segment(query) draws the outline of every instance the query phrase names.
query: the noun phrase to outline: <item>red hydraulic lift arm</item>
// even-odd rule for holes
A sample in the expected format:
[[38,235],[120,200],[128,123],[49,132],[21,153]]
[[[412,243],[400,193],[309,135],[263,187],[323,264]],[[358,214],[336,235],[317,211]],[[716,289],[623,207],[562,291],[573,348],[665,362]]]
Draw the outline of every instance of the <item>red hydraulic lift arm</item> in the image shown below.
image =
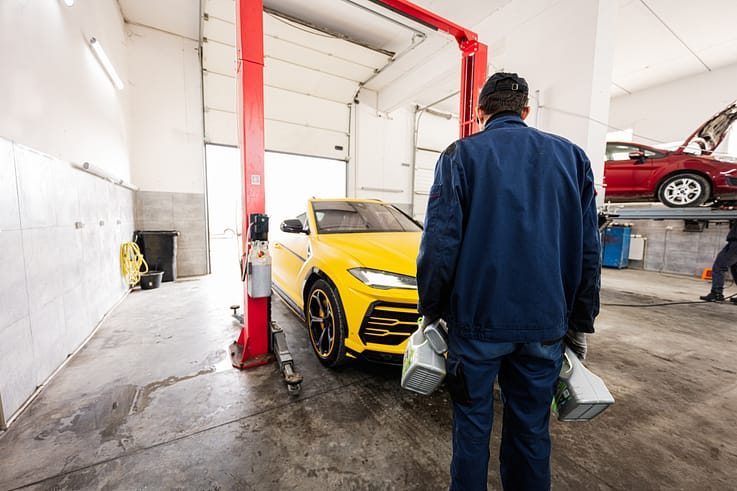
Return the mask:
[[459,119],[460,123],[459,134],[460,139],[479,131],[474,112],[480,91],[486,79],[486,71],[488,52],[488,48],[485,44],[478,42],[477,34],[450,21],[405,0],[371,0],[372,2],[383,6],[404,16],[434,29],[448,33],[455,38],[462,53]]

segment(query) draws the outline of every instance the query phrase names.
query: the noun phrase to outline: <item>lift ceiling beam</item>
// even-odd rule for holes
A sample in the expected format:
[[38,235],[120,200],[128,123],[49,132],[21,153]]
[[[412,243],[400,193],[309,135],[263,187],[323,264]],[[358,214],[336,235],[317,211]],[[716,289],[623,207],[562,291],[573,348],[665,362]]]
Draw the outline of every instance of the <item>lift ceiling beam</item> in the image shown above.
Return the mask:
[[463,138],[479,131],[474,112],[477,105],[479,93],[485,82],[488,53],[488,47],[479,41],[476,33],[454,23],[405,0],[370,0],[375,4],[383,6],[403,16],[436,30],[448,33],[456,39],[462,55],[459,119],[459,137]]

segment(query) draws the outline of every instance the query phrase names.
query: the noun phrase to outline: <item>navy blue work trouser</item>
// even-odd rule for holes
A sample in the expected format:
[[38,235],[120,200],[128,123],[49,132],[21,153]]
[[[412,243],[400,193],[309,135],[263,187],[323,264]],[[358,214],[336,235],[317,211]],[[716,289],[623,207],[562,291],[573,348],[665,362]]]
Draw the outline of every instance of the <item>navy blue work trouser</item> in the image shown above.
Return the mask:
[[503,406],[502,439],[499,457],[501,479],[504,489],[514,491],[550,490],[550,441],[549,430],[550,408],[562,362],[562,349],[561,340],[550,343],[496,343],[479,341],[460,337],[450,329],[446,384],[453,400],[453,449],[450,491],[474,491],[487,489],[490,435],[493,421],[493,395],[494,381],[497,375],[502,394]]
[[726,270],[730,270],[734,281],[737,285],[737,242],[730,240],[718,254],[714,262],[712,269],[712,286],[711,290],[715,293],[723,293]]

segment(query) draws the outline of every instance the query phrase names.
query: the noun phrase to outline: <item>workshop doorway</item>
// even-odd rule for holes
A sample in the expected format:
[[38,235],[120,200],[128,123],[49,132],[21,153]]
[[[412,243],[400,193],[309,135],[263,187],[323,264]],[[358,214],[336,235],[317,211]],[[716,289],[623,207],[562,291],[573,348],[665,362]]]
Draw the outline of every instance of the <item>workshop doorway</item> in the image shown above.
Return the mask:
[[[324,198],[346,198],[346,161],[273,152],[265,152],[264,181],[266,197],[265,209],[270,218],[270,237],[277,231],[282,220],[295,217],[305,210],[306,202],[310,197]],[[207,191],[211,273],[237,278],[239,273],[239,260],[241,253],[242,215],[242,171],[239,147],[207,144],[205,148],[207,163]]]
[[312,197],[321,198],[346,198],[346,161],[273,152],[266,152],[265,159],[266,205],[266,212],[270,218],[270,230],[278,230],[280,222],[288,218],[293,218],[305,211],[307,200]]

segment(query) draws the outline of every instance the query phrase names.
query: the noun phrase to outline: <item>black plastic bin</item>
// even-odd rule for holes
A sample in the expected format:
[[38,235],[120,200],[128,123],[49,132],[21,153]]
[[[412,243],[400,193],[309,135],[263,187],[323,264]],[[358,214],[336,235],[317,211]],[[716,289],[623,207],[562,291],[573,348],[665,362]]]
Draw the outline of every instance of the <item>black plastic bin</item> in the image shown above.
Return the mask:
[[138,245],[149,267],[149,271],[164,271],[162,282],[176,281],[177,277],[177,239],[180,232],[173,230],[167,231],[138,231],[134,232],[134,240]]
[[141,289],[146,290],[151,289],[155,289],[160,287],[164,273],[160,271],[150,271],[147,273],[141,273],[140,285]]

